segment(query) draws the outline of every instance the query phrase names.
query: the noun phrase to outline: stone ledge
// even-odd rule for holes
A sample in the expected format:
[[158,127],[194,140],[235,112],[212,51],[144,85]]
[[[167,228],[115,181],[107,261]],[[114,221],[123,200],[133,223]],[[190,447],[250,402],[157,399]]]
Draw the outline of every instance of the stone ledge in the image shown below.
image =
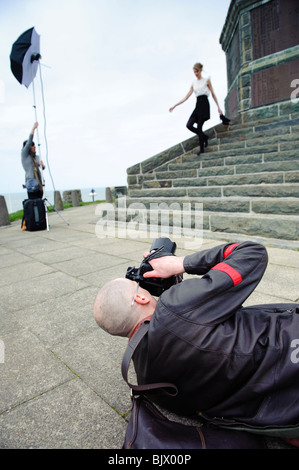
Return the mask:
[[228,186],[223,189],[223,196],[226,197],[240,196],[247,197],[299,197],[299,185],[295,184],[282,184],[272,185],[263,185],[257,186],[253,185],[241,186]]
[[234,232],[243,234],[263,236],[273,238],[280,238],[288,240],[298,240],[299,226],[299,217],[294,218],[288,217],[271,216],[267,217],[263,215],[259,217],[258,216],[222,215],[210,215],[210,227],[211,231],[228,232]]

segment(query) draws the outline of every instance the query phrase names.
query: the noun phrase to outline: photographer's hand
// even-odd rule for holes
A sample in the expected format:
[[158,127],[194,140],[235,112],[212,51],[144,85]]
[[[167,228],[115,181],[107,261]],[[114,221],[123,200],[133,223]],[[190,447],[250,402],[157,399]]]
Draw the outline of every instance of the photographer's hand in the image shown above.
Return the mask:
[[[143,274],[143,278],[150,278],[154,277],[161,278],[168,278],[172,276],[172,275],[176,275],[184,273],[185,271],[183,263],[184,261],[184,257],[168,256],[164,256],[159,258],[155,258],[149,261],[149,262],[153,269],[153,271],[148,271]],[[146,252],[143,256],[146,257],[150,252]]]

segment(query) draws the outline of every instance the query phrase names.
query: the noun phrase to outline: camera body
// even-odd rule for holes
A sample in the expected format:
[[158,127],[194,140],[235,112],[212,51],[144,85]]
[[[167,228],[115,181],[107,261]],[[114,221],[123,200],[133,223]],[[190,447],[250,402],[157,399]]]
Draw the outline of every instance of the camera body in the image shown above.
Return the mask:
[[150,253],[141,263],[139,268],[131,267],[127,267],[126,278],[138,282],[141,287],[149,291],[154,296],[159,296],[167,289],[183,280],[183,275],[181,274],[164,279],[160,278],[144,278],[143,275],[145,272],[153,270],[153,269],[149,262],[152,259],[164,256],[174,255],[176,250],[176,243],[165,237],[161,237],[154,240],[150,249]]

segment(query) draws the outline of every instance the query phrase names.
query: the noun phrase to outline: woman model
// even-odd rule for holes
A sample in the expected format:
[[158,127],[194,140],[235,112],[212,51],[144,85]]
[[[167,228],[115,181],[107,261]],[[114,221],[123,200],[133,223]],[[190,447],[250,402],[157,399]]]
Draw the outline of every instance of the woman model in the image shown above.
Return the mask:
[[[197,99],[196,106],[187,123],[187,128],[192,132],[198,135],[200,150],[197,154],[204,153],[204,147],[208,145],[208,136],[203,133],[202,129],[204,122],[210,119],[210,106],[208,98],[210,92],[218,108],[219,115],[223,114],[220,108],[209,77],[208,79],[201,76],[203,67],[202,63],[196,63],[193,68],[196,79],[192,83],[191,87],[187,95],[180,101],[168,110],[171,112],[179,105],[183,103],[194,93]],[[193,126],[197,123],[197,127]]]

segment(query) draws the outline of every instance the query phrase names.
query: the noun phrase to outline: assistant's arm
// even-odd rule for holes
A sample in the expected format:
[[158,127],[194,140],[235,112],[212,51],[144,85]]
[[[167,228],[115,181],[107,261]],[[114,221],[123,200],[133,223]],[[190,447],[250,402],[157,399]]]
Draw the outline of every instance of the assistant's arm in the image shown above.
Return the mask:
[[38,126],[38,122],[35,122],[34,124],[31,132],[32,136],[34,135],[35,130]]
[[29,137],[25,145],[22,150],[22,156],[25,157],[29,155],[30,149],[32,145],[34,134],[35,131],[38,126],[38,122],[35,122],[31,131],[29,135]]

